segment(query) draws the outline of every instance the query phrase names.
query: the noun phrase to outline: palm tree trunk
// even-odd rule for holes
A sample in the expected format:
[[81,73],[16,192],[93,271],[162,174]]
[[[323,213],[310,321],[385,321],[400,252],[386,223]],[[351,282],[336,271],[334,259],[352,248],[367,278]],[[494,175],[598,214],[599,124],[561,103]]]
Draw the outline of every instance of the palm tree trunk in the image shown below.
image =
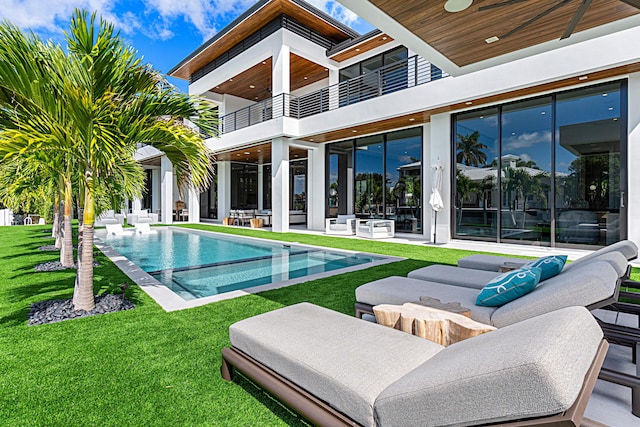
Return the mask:
[[93,289],[93,251],[94,229],[94,203],[93,194],[91,193],[92,185],[87,185],[85,192],[85,205],[83,215],[83,229],[82,244],[79,249],[78,266],[73,299],[74,308],[77,310],[83,310],[90,311],[95,307],[95,303]]
[[59,197],[56,193],[56,195],[54,198],[54,211],[52,227],[52,233],[51,237],[53,238],[57,238],[58,233],[59,211]]
[[65,181],[64,198],[64,221],[63,244],[61,249],[60,260],[63,267],[74,267],[73,249],[72,226],[72,206],[71,185],[71,181]]

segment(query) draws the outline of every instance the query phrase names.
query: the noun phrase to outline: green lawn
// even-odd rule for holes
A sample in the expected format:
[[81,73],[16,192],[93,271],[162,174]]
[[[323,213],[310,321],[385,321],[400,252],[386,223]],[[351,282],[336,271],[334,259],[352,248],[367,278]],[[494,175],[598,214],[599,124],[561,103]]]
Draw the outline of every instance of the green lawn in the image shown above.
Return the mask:
[[[38,263],[57,260],[58,252],[38,252],[38,246],[52,244],[47,226],[17,227],[0,227],[0,345],[0,426],[62,425],[165,426],[181,425],[254,426],[300,425],[300,420],[246,380],[240,380],[238,384],[225,383],[219,375],[221,349],[228,344],[228,328],[233,322],[287,305],[307,301],[349,314],[353,313],[354,289],[361,284],[389,275],[405,275],[411,270],[433,263],[454,263],[460,258],[473,252],[437,248],[424,245],[404,245],[293,233],[277,234],[255,230],[203,225],[188,225],[187,227],[405,257],[407,260],[195,308],[167,314],[138,287],[133,286],[126,292],[137,305],[135,310],[33,327],[25,326],[31,303],[51,299],[66,299],[72,296],[74,272],[35,273],[33,269]],[[103,266],[95,268],[95,293],[116,292],[120,284],[128,279],[107,259],[99,253],[97,259]]]

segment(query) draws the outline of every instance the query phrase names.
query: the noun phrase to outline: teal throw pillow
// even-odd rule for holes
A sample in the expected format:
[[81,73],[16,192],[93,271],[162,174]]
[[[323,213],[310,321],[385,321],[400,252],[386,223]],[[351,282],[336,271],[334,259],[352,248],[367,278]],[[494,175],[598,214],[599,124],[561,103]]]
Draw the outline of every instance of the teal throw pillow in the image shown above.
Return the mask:
[[533,290],[540,280],[541,268],[534,268],[524,267],[503,274],[495,278],[486,285],[480,292],[476,300],[476,305],[496,307],[501,306],[522,296]]
[[542,271],[540,281],[546,280],[560,273],[565,265],[567,259],[567,255],[556,255],[554,256],[546,256],[530,262],[524,265],[523,267],[540,268]]

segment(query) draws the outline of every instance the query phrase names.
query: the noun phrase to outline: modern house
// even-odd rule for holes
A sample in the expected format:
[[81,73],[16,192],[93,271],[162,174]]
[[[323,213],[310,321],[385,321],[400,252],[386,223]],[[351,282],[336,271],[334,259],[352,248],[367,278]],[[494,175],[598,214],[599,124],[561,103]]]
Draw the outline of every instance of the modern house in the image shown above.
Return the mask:
[[[237,208],[261,211],[275,232],[286,232],[293,222],[314,230],[324,230],[325,218],[345,214],[395,220],[397,233],[417,234],[429,241],[436,230],[437,242],[464,239],[550,246],[600,246],[627,238],[640,243],[640,208],[640,169],[633,166],[640,161],[640,17],[640,2],[612,0],[592,2],[405,1],[401,2],[340,0],[344,5],[380,29],[361,35],[301,0],[261,0],[172,69],[170,75],[190,81],[189,92],[209,99],[219,106],[219,135],[207,140],[217,159],[217,183],[202,194],[178,195],[170,163],[160,153],[143,146],[137,157],[148,170],[149,191],[141,206],[162,212],[162,222],[172,222],[177,199],[186,202],[189,220],[221,219]],[[437,161],[444,165],[441,191],[444,207],[435,217],[429,201]]]

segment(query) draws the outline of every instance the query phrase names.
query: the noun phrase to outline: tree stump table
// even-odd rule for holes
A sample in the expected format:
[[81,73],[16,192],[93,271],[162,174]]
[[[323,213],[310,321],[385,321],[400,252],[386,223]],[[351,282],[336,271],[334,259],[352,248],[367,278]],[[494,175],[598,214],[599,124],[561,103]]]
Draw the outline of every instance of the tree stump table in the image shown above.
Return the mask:
[[377,323],[390,327],[430,340],[445,346],[497,329],[495,327],[477,322],[461,314],[426,306],[419,303],[406,303],[401,306],[386,304],[376,306],[373,308]]

